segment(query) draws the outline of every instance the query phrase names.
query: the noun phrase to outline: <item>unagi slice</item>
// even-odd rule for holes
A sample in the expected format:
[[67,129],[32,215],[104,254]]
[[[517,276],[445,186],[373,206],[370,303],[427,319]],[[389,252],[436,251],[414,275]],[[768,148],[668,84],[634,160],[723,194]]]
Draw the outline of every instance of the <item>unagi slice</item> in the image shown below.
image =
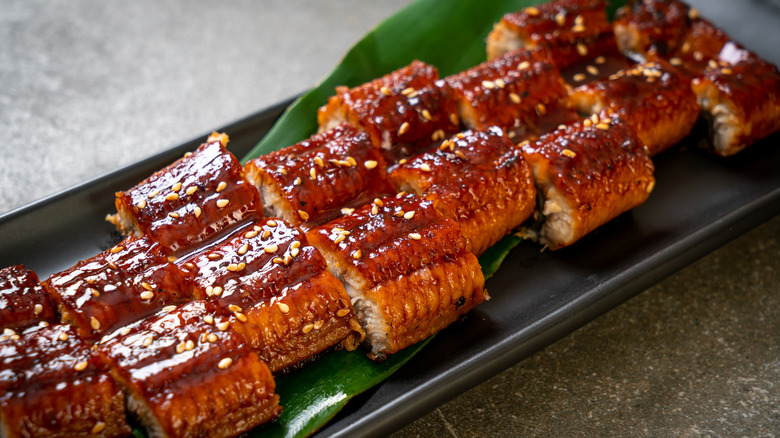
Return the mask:
[[53,322],[57,320],[55,312],[48,295],[41,285],[37,274],[33,271],[27,269],[22,265],[8,267],[0,270],[0,329],[22,329],[42,321]]
[[696,100],[696,96],[691,89],[689,80],[663,61],[659,60],[639,64],[632,68],[618,72],[608,79],[580,86],[572,90],[570,95],[574,105],[584,115],[589,116],[600,113],[605,110],[612,112],[622,111],[623,120],[634,126],[640,139],[647,147],[652,156],[677,143],[690,133],[699,116],[699,106]]
[[84,437],[88,436],[111,437],[126,436],[132,431],[126,421],[124,399],[121,389],[110,376],[108,362],[90,344],[79,337],[75,329],[65,324],[50,325],[42,322],[17,334],[0,336],[0,431],[3,437]]
[[64,271],[52,275],[43,284],[62,315],[62,321],[74,325],[82,338],[97,338],[119,327],[147,316],[167,305],[178,303],[192,296],[181,271],[168,260],[159,244],[146,237],[138,239],[129,237],[117,245]]
[[321,132],[329,129],[342,122],[346,122],[368,133],[373,144],[381,149],[388,163],[416,155],[460,130],[456,104],[446,83],[440,79],[436,68],[420,61],[414,61],[409,65],[372,81],[351,89],[345,86],[336,87],[336,95],[329,98],[328,103],[319,110],[318,117]]
[[484,287],[484,278],[476,257],[465,249],[465,243],[457,223],[445,217],[435,210],[432,202],[410,194],[401,194],[376,200],[372,203],[310,231],[307,235],[309,241],[319,249],[328,261],[328,269],[345,284],[358,318],[365,331],[371,350],[368,357],[378,360],[426,338],[451,324],[487,297]]
[[576,123],[543,136],[539,140],[522,145],[523,154],[531,166],[535,183],[542,202],[538,214],[542,221],[540,230],[527,230],[526,235],[555,250],[572,244],[590,232],[622,213],[644,202],[654,187],[653,164],[644,145],[637,136],[633,127],[614,116],[599,118],[595,116],[580,123]]
[[179,160],[159,171],[129,190],[117,193],[116,204],[118,214],[106,216],[123,233],[140,237],[144,235],[150,236],[157,240],[170,255],[197,245],[237,223],[251,217],[264,215],[256,188],[244,178],[243,168],[238,161],[225,147],[228,141],[226,135],[215,133],[193,153],[189,153]]
[[615,54],[617,47],[612,28],[605,11],[605,2],[598,0],[560,0],[536,6],[528,7],[520,11],[506,14],[494,27],[487,39],[487,51],[489,61],[521,48],[531,49],[544,48],[549,51],[550,57],[560,70],[565,70],[590,58]]
[[320,225],[341,215],[341,210],[362,206],[376,197],[394,193],[387,179],[385,161],[378,148],[373,147],[368,134],[346,123],[341,123],[335,127],[297,144],[254,159],[245,165],[247,178],[257,185],[267,216],[280,217],[294,225],[307,229]]
[[517,50],[457,74],[444,78],[452,89],[458,102],[458,111],[463,124],[471,129],[486,129],[491,126],[497,126],[523,137],[530,133],[536,133],[536,127],[540,125],[540,120],[559,108],[566,110],[568,104],[565,85],[556,66],[550,61],[545,50]]
[[399,191],[412,192],[431,201],[438,211],[459,223],[466,242],[466,249],[478,256],[508,233],[521,224],[533,213],[535,206],[535,190],[529,165],[524,159],[521,152],[503,132],[500,128],[494,127],[484,131],[465,131],[444,142],[436,151],[423,154],[394,169],[390,175],[391,180]]
[[229,238],[179,262],[197,289],[226,314],[231,316],[232,326],[246,338],[248,344],[275,373],[293,366],[340,343],[348,349],[355,349],[364,335],[354,316],[350,300],[342,284],[326,270],[325,260],[316,248],[310,245],[301,231],[280,219],[266,219],[240,228]]
[[715,153],[722,156],[729,156],[735,154],[756,141],[780,130],[780,74],[777,67],[756,57],[734,64],[711,61],[702,77],[693,79],[692,86],[710,128],[711,145]]
[[98,348],[112,361],[112,375],[126,389],[128,410],[137,417],[152,437],[196,437],[200,436],[221,437],[235,436],[277,417],[281,412],[275,392],[275,383],[267,365],[251,352],[241,336],[225,324],[226,320],[211,303],[203,301],[192,301],[181,306],[163,310],[153,316],[110,335]]

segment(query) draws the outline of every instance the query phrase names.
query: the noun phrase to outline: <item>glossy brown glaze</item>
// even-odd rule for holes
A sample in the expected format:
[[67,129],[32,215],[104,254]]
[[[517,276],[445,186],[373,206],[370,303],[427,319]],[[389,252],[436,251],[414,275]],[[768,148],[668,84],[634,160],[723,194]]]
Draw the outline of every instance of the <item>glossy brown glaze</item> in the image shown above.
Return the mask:
[[280,217],[293,224],[308,229],[320,225],[341,215],[341,209],[359,207],[378,197],[394,193],[387,179],[385,161],[379,150],[373,146],[367,133],[359,131],[347,123],[346,122],[297,144],[254,159],[245,165],[247,178],[255,184],[260,192],[267,215]]
[[650,154],[654,155],[677,143],[690,133],[699,116],[699,106],[690,85],[690,81],[666,63],[660,60],[639,64],[632,68],[620,71],[606,80],[580,86],[572,90],[571,97],[574,104],[581,113],[588,116],[601,113],[605,109],[610,112],[622,111],[622,119],[635,127],[639,137],[648,148]]
[[702,77],[693,79],[693,89],[703,110],[709,113],[712,126],[714,152],[723,156],[733,155],[758,140],[780,130],[780,74],[774,65],[754,57],[732,65],[726,62],[712,63],[705,69]]
[[638,0],[631,2],[627,5],[618,9],[614,23],[615,31],[620,49],[625,52],[630,51],[642,54],[654,53],[662,57],[680,50],[691,24],[691,16],[695,17],[697,13],[691,13],[689,6],[677,0]]
[[617,53],[617,47],[611,25],[605,11],[605,2],[597,0],[558,0],[504,15],[488,37],[487,45],[488,59],[495,59],[514,49],[521,48],[544,48],[549,51],[551,59],[555,62],[559,69],[564,70],[589,58]]
[[125,417],[124,401],[121,389],[110,376],[107,361],[85,341],[81,340],[74,329],[68,325],[60,324],[50,326],[44,322],[17,334],[0,336],[0,424],[0,428],[10,437],[34,436],[38,437],[91,436],[113,437],[126,435],[131,432]]
[[317,113],[321,132],[345,121],[369,134],[374,145],[380,147],[388,163],[417,154],[458,131],[459,123],[455,101],[446,82],[440,80],[437,70],[432,66],[415,60],[409,65],[375,80],[351,89],[344,86],[336,87],[336,93]]
[[137,239],[131,236],[110,249],[77,264],[71,268],[53,275],[42,283],[61,312],[63,322],[77,326],[80,336],[87,338],[97,338],[119,327],[147,316],[167,305],[174,304],[191,297],[190,289],[178,268],[167,260],[160,245],[148,238]]
[[118,192],[116,202],[118,214],[107,218],[126,234],[147,235],[157,240],[169,254],[175,254],[197,245],[241,221],[256,216],[262,217],[262,208],[257,190],[244,177],[243,169],[237,159],[225,149],[227,135],[213,134],[206,143],[169,166],[157,172],[136,186],[124,192]]
[[279,219],[266,219],[240,228],[229,238],[178,262],[201,294],[214,303],[222,314],[229,315],[240,333],[247,339],[247,344],[266,362],[274,373],[278,372],[347,339],[344,345],[353,349],[362,335],[356,323],[349,323],[354,314],[344,287],[326,269],[325,260],[315,247],[309,245],[302,231]]
[[113,376],[125,387],[128,394],[128,408],[150,431],[173,437],[198,436],[235,436],[274,418],[281,412],[275,391],[275,384],[268,367],[251,352],[241,336],[232,327],[221,325],[228,319],[220,314],[214,305],[205,301],[193,301],[173,309],[164,309],[157,314],[111,335],[99,348],[113,363]]
[[637,136],[633,127],[615,117],[602,118],[594,117],[581,123],[576,123],[543,136],[537,141],[522,145],[523,154],[531,166],[537,189],[545,204],[540,213],[545,219],[538,239],[552,249],[557,249],[571,244],[591,231],[622,213],[644,202],[654,186],[653,166],[645,147]]
[[589,58],[563,71],[562,76],[565,82],[571,86],[577,86],[607,79],[610,76],[618,72],[632,67],[635,63],[630,59],[620,54],[612,54]]
[[539,116],[538,111],[539,106],[554,106],[566,97],[566,90],[558,69],[549,60],[546,50],[527,50],[521,49],[487,62],[445,79],[452,89],[458,101],[458,108],[461,119],[469,129],[486,129],[492,125],[507,129],[533,125]]
[[371,348],[369,358],[380,359],[425,338],[453,322],[461,315],[486,298],[482,273],[475,256],[467,251],[458,224],[437,212],[431,201],[423,200],[414,195],[402,193],[394,197],[379,199],[364,207],[309,232],[307,236],[328,260],[328,269],[345,284]]
[[444,142],[436,151],[423,154],[398,167],[391,172],[390,177],[397,189],[412,192],[433,202],[436,209],[446,216],[458,222],[466,241],[466,249],[478,256],[489,247],[522,223],[531,215],[535,207],[535,190],[530,169],[519,151],[501,129],[495,127],[484,131],[465,131]]
[[57,318],[55,312],[48,295],[40,284],[37,274],[21,265],[17,265],[0,270],[0,328],[21,329],[42,321],[54,322]]

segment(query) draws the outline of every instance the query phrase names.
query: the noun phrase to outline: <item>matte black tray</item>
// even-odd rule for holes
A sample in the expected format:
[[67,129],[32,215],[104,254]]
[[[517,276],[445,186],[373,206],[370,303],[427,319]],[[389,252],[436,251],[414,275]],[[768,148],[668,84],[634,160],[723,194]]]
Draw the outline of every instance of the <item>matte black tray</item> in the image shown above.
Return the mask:
[[[486,283],[492,298],[472,311],[466,320],[443,331],[422,351],[387,381],[352,401],[343,412],[319,433],[323,435],[376,435],[390,432],[544,347],[741,234],[780,213],[780,135],[776,134],[730,159],[720,159],[694,147],[698,137],[692,136],[679,146],[655,158],[657,186],[647,203],[602,227],[572,247],[556,252],[540,252],[537,245],[523,243],[511,253],[498,273]],[[0,216],[0,266],[23,263],[44,277],[104,250],[121,238],[103,216],[113,211],[114,191],[126,189],[201,144],[207,133],[170,150]],[[755,18],[780,24],[780,12],[776,3],[719,1],[706,4],[702,12],[732,35],[776,64],[780,64],[779,25],[755,33],[741,27]],[[267,131],[289,102],[284,102],[217,130],[230,133],[230,149],[241,158]]]

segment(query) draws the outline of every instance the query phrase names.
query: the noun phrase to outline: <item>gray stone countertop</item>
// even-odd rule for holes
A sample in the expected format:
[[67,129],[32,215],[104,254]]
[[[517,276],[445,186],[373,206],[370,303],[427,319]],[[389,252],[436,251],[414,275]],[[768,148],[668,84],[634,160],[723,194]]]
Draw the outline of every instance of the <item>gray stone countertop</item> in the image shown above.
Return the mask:
[[[132,2],[3,0],[0,4],[0,128],[6,137],[0,145],[0,214],[108,171],[124,166],[306,90],[327,74],[353,42],[381,20],[403,6],[408,0],[363,2],[357,0],[315,1],[211,2],[136,1]],[[773,436],[780,433],[780,218],[775,218],[526,360],[438,408],[398,432],[395,436]]]

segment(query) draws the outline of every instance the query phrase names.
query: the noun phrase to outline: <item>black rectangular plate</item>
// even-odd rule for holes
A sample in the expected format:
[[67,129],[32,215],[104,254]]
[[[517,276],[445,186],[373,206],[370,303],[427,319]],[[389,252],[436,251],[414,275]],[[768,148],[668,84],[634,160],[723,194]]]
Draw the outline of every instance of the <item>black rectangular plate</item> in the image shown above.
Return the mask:
[[[538,246],[525,242],[515,249],[495,276],[486,283],[492,298],[471,312],[466,320],[445,330],[390,379],[352,401],[343,412],[319,433],[323,435],[380,435],[396,429],[438,405],[507,368],[708,253],[780,212],[780,134],[773,135],[734,157],[723,159],[695,148],[696,136],[655,158],[657,185],[647,203],[602,227],[572,247],[556,252],[539,252]],[[0,216],[0,267],[23,263],[44,277],[104,250],[121,238],[103,216],[113,211],[114,192],[130,187],[195,147],[206,138],[205,134],[168,151]],[[775,64],[780,64],[780,53],[776,49],[780,35],[780,10],[777,3],[753,1],[736,3],[725,0],[704,5],[704,15]],[[240,158],[264,135],[289,102],[284,102],[217,130],[230,134],[232,151]],[[743,27],[757,19],[776,24],[757,33]]]

